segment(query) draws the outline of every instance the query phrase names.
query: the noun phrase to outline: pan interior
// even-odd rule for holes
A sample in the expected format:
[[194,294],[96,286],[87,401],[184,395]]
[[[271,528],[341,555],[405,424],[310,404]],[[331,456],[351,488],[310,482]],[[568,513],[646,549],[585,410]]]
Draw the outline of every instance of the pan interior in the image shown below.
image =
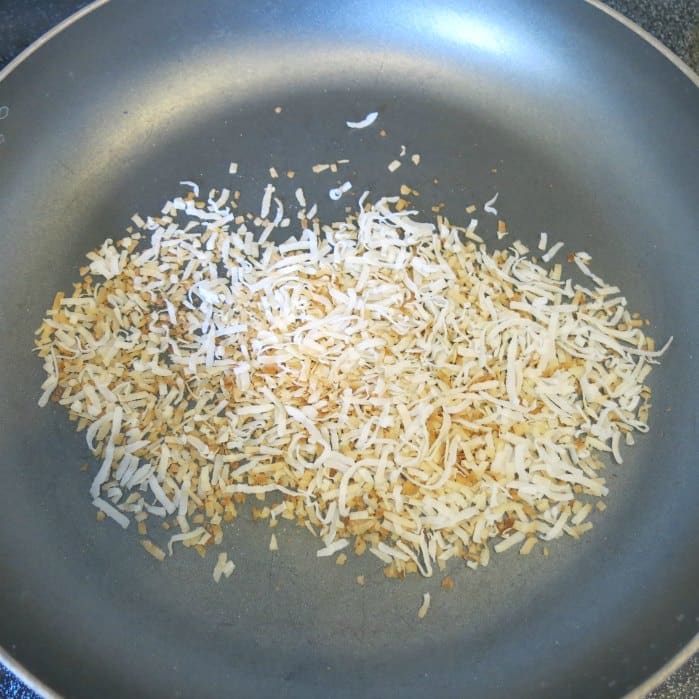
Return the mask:
[[[583,3],[552,7],[545,2],[431,3],[409,8],[391,2],[240,4],[214,0],[204,9],[178,0],[110,3],[81,20],[29,58],[0,85],[0,103],[10,105],[0,163],[0,314],[5,335],[0,356],[2,434],[0,644],[46,683],[69,696],[209,696],[284,693],[295,696],[424,695],[617,697],[636,685],[679,649],[695,632],[697,615],[696,512],[696,362],[696,246],[699,98],[690,81],[626,30]],[[57,289],[69,290],[87,249],[123,231],[132,213],[155,214],[183,180],[241,189],[246,209],[257,208],[271,166],[298,174],[278,187],[288,202],[301,185],[328,221],[343,218],[345,201],[333,204],[326,195],[340,175],[310,173],[312,164],[349,158],[347,175],[356,190],[391,195],[404,183],[419,190],[426,209],[442,200],[451,221],[466,220],[465,206],[499,193],[498,208],[516,236],[533,245],[541,231],[593,256],[597,273],[622,288],[634,309],[653,320],[656,339],[676,336],[671,352],[653,375],[652,433],[627,452],[624,467],[609,468],[608,509],[581,542],[555,541],[548,559],[505,554],[475,573],[453,564],[454,591],[440,590],[440,578],[386,582],[377,561],[351,558],[343,569],[314,556],[318,545],[304,529],[280,527],[280,552],[268,553],[269,531],[243,517],[226,531],[225,546],[238,567],[232,579],[216,586],[210,578],[214,560],[183,550],[160,566],[137,545],[137,533],[95,522],[82,463],[96,464],[62,411],[35,407],[42,372],[31,350],[33,333]],[[375,110],[381,114],[374,128],[351,132],[344,123]],[[387,172],[403,143],[422,163]],[[432,610],[420,623],[416,615],[424,591],[432,592]],[[239,176],[228,175],[229,162],[239,162]]]

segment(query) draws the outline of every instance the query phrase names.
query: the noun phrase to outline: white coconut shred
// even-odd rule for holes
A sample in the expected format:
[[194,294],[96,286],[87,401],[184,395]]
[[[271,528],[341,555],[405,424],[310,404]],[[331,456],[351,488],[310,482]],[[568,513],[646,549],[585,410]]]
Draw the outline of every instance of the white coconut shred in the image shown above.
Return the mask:
[[[415,211],[398,209],[399,197],[366,201],[346,220],[302,228],[283,243],[257,240],[252,221],[236,219],[226,195],[193,202],[190,196],[173,198],[165,215],[144,220],[145,230],[116,242],[109,240],[92,253],[72,296],[58,295],[37,333],[36,343],[47,375],[40,404],[51,400],[65,407],[101,463],[90,488],[94,505],[124,528],[133,517],[170,518],[169,553],[176,542],[202,550],[223,541],[223,524],[237,517],[237,505],[250,495],[259,500],[256,518],[297,520],[323,542],[316,555],[322,559],[350,547],[359,555],[368,550],[385,564],[389,578],[416,571],[428,576],[454,557],[473,568],[488,564],[490,555],[513,547],[528,554],[537,542],[568,534],[576,538],[589,528],[590,500],[608,494],[600,456],[608,453],[621,463],[623,444],[633,444],[632,431],[648,431],[648,374],[666,349],[657,350],[619,291],[589,272],[590,256],[581,252],[573,259],[594,286],[589,290],[533,262],[519,240],[508,249],[488,252],[472,225],[463,229],[438,216],[436,222],[421,221]],[[281,223],[284,208],[269,184],[259,206],[262,220],[276,207],[275,226]],[[213,573],[217,580],[232,573],[234,564],[220,555]],[[143,547],[161,561],[165,551],[148,539]],[[483,209],[493,214],[496,194]],[[197,184],[183,182],[198,197]],[[303,190],[295,198],[305,208]],[[278,549],[274,534],[268,548]]]

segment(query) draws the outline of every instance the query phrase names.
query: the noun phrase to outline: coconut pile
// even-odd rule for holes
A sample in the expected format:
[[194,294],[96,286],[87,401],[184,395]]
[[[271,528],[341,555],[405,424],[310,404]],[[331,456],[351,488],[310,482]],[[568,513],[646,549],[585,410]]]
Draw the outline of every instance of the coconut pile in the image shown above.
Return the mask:
[[[125,528],[135,520],[144,548],[161,560],[177,543],[203,551],[224,541],[224,523],[234,520],[244,499],[253,499],[253,517],[274,527],[281,518],[299,523],[319,556],[345,562],[349,550],[378,557],[388,578],[416,572],[428,577],[456,557],[472,568],[488,564],[491,554],[515,547],[523,554],[564,534],[576,538],[593,526],[587,516],[607,493],[601,458],[608,454],[621,464],[623,445],[633,445],[633,433],[648,431],[649,372],[667,346],[658,350],[622,294],[591,271],[585,251],[567,257],[586,285],[564,278],[561,264],[548,264],[561,246],[549,247],[544,233],[536,255],[518,241],[506,249],[488,251],[474,220],[460,228],[439,215],[427,221],[400,196],[370,201],[366,192],[345,220],[323,223],[297,189],[298,213],[292,224],[272,184],[266,187],[258,216],[239,214],[237,193],[222,188],[201,196],[195,183],[185,183],[190,191],[168,201],[157,217],[135,217],[131,233],[120,240],[109,239],[91,253],[72,294],[58,293],[37,334],[36,343],[46,374],[40,406],[52,401],[66,408],[97,460],[89,492],[96,508]],[[222,552],[213,571],[217,580],[232,573],[235,565]],[[149,534],[154,517],[160,526]]]

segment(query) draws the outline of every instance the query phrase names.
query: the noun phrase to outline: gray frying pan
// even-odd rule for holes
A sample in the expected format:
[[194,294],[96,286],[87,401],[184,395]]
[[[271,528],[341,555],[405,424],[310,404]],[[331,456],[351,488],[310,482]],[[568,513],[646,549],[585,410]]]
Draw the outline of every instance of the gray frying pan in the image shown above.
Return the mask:
[[[354,696],[527,697],[621,697],[643,683],[691,643],[699,615],[697,422],[699,269],[699,93],[697,79],[598,8],[578,0],[394,1],[344,0],[241,1],[115,0],[92,7],[1,75],[0,105],[9,107],[0,148],[0,376],[0,643],[3,659],[49,696],[90,697]],[[36,407],[42,372],[31,351],[33,332],[57,289],[69,289],[86,251],[108,236],[120,235],[134,211],[155,212],[186,178],[211,186],[228,182],[228,162],[240,162],[239,186],[255,207],[272,165],[302,173],[297,180],[320,197],[329,181],[311,179],[311,164],[347,156],[356,187],[390,195],[403,180],[422,191],[425,202],[444,200],[450,219],[462,218],[464,204],[500,192],[499,207],[524,241],[535,242],[541,230],[593,255],[599,274],[618,283],[660,340],[673,333],[676,342],[653,377],[652,432],[627,453],[624,466],[609,468],[608,508],[581,541],[557,541],[548,558],[504,554],[477,572],[453,565],[454,591],[440,591],[439,578],[386,582],[378,562],[352,558],[343,569],[316,557],[310,534],[292,527],[279,530],[280,552],[267,552],[268,532],[245,515],[227,531],[226,546],[239,567],[224,585],[211,581],[213,563],[186,549],[160,566],[138,545],[136,532],[96,521],[81,463],[97,466],[61,410]],[[421,167],[394,176],[385,169],[403,143],[423,155]],[[344,123],[378,109],[385,139],[374,130],[349,132]],[[432,610],[421,623],[415,615],[424,591],[432,592]],[[354,582],[360,572],[368,579],[363,589]]]

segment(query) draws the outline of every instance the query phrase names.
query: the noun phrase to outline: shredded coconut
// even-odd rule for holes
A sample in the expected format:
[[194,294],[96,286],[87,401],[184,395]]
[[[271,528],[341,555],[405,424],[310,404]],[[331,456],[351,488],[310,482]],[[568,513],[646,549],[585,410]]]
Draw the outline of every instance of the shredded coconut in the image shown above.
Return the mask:
[[[634,431],[647,432],[650,395],[646,378],[672,339],[657,351],[619,290],[590,272],[590,256],[582,251],[574,257],[591,290],[533,262],[520,240],[505,250],[488,251],[475,231],[477,221],[462,229],[439,216],[435,225],[398,206],[399,196],[369,203],[363,193],[357,210],[344,221],[300,227],[284,243],[260,242],[259,231],[282,224],[283,207],[271,184],[266,186],[258,217],[232,214],[230,195],[213,191],[199,201],[197,184],[184,182],[193,192],[168,202],[164,218],[148,218],[142,239],[108,240],[91,254],[72,295],[57,294],[35,341],[46,373],[39,404],[53,400],[67,409],[99,462],[90,490],[94,505],[123,528],[135,517],[144,532],[146,516],[169,518],[168,552],[175,542],[202,551],[223,541],[222,523],[237,517],[236,505],[247,497],[268,502],[265,517],[297,520],[322,541],[317,557],[330,557],[347,548],[370,552],[385,564],[388,578],[415,572],[428,576],[454,557],[474,568],[488,564],[490,553],[516,547],[526,555],[538,540],[580,535],[592,526],[583,500],[607,495],[601,454],[620,462]],[[213,572],[216,579],[233,573],[233,563],[222,557]],[[158,559],[165,550],[149,540],[143,547]],[[305,208],[305,195],[297,189],[296,200]],[[551,259],[561,244],[554,245],[543,258]],[[273,202],[276,208],[273,223],[267,220]],[[490,214],[497,195],[483,207]],[[303,220],[315,217],[315,204]]]
[[430,605],[431,600],[431,596],[429,592],[425,592],[427,593],[423,593],[423,600],[421,605],[418,611],[418,618],[422,620],[427,615]]
[[370,112],[365,118],[360,121],[355,122],[351,121],[347,121],[346,124],[349,128],[360,129],[365,128],[372,125],[376,120],[378,116],[378,112]]
[[352,188],[351,182],[347,181],[340,186],[329,191],[329,196],[332,200],[336,201],[340,199],[344,193],[348,192]]
[[496,203],[500,192],[496,192],[494,196],[484,204],[484,211],[493,215],[497,216],[499,211],[492,206]]

